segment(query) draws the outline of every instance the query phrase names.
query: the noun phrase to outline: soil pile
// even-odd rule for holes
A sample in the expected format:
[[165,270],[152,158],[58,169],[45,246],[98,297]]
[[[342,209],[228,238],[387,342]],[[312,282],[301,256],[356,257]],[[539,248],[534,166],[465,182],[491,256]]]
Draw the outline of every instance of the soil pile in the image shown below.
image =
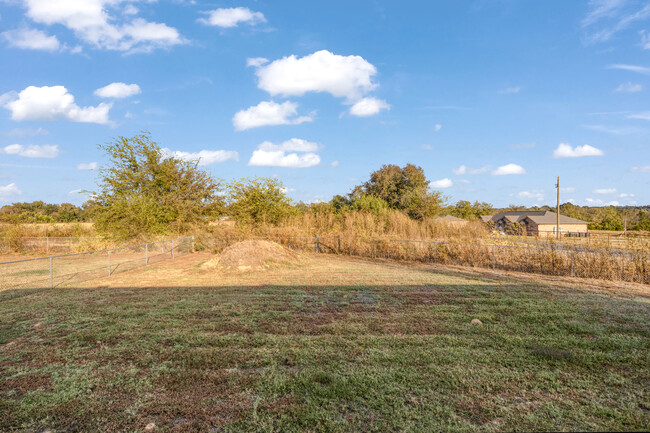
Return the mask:
[[265,270],[273,266],[285,264],[295,264],[300,262],[300,256],[296,253],[284,247],[277,243],[261,240],[248,240],[237,243],[226,248],[216,257],[203,264],[201,268],[208,269],[219,269],[240,271],[261,270]]

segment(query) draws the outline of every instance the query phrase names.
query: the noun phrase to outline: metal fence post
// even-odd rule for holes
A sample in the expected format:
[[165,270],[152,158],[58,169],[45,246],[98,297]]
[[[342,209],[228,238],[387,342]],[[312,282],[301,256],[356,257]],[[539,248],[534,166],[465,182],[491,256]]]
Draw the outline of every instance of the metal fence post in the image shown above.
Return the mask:
[[318,234],[315,238],[315,252],[318,253],[320,252],[319,241],[319,237]]
[[174,239],[172,239],[171,254],[171,258],[174,259]]
[[49,236],[47,236],[46,239],[46,252],[49,252]]
[[111,252],[109,249],[108,254],[108,275],[110,278],[111,274]]
[[434,253],[433,251],[434,264],[438,263],[437,262],[437,242],[434,242]]
[[493,269],[496,269],[496,258],[495,249],[496,245],[492,245],[492,249],[493,263]]
[[148,265],[148,244],[145,244],[145,265]]
[[50,288],[53,289],[53,258],[51,257],[49,258],[50,276]]
[[194,251],[195,247],[195,243],[194,236],[192,236],[191,239],[191,251]]
[[574,249],[571,250],[571,277],[574,277],[574,254],[575,246]]
[[338,254],[341,254],[341,238],[342,237],[338,236]]

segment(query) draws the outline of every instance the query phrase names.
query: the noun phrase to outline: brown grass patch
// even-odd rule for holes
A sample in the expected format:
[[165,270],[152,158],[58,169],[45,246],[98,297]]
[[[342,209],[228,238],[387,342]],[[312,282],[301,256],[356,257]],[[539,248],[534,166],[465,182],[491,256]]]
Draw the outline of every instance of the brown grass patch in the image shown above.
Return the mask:
[[222,253],[202,265],[202,269],[214,269],[216,268],[225,270],[246,271],[253,270],[262,271],[266,270],[275,264],[295,264],[300,261],[300,257],[297,253],[286,248],[277,243],[261,240],[246,240],[248,241],[239,242],[224,249]]

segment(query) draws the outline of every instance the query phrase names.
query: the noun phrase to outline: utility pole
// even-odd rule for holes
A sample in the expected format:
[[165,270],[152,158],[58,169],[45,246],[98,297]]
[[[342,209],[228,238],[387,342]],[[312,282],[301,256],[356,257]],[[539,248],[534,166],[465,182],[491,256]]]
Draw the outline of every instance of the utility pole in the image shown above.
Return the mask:
[[557,192],[557,199],[556,218],[556,236],[557,240],[560,240],[560,178],[558,175],[557,180],[557,185],[556,183]]

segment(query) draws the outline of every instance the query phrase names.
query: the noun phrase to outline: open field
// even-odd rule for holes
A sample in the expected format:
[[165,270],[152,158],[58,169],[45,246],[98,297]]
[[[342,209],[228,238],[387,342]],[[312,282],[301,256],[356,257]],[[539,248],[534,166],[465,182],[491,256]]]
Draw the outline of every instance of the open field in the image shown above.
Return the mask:
[[[392,431],[603,430],[648,430],[650,423],[650,290],[642,285],[533,277],[526,275],[308,254],[303,264],[274,267],[265,272],[231,273],[203,270],[199,265],[212,256],[201,252],[71,288],[0,292],[0,431],[141,431],[152,422],[156,431]],[[477,317],[484,325],[469,324]]]

